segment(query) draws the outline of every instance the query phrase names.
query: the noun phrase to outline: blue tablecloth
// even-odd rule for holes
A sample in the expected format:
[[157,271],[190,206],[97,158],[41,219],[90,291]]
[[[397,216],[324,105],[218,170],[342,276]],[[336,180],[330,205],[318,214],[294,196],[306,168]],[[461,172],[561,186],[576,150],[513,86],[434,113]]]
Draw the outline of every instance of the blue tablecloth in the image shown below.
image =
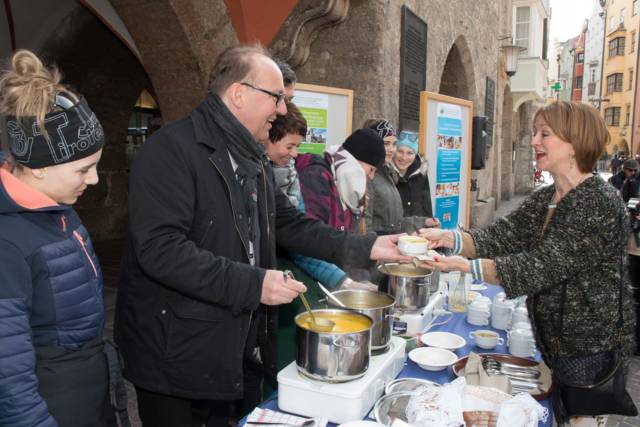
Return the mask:
[[[506,335],[505,331],[494,329],[490,326],[475,326],[466,322],[466,318],[464,313],[454,313],[449,321],[442,325],[434,326],[428,331],[445,331],[455,333],[465,338],[468,344],[455,352],[459,357],[463,357],[467,355],[472,351],[479,353],[508,353],[506,342]],[[437,372],[433,372],[424,370],[407,358],[407,362],[398,377],[403,377],[424,378],[441,384],[450,382],[456,378],[451,368]],[[505,341],[503,345],[498,346],[492,350],[484,350],[475,346],[473,340],[468,338],[470,332],[478,329],[489,329],[498,332]],[[545,427],[552,426],[552,412],[550,398],[539,402],[549,410],[549,416],[546,422],[540,422],[538,427]],[[501,290],[499,286],[487,285],[487,289],[483,290],[482,294],[491,298]],[[277,399],[272,398],[262,404],[261,407],[275,410],[279,410],[277,406]],[[448,316],[440,316],[434,323],[436,324],[447,319]],[[533,359],[540,360],[540,355],[538,352]],[[245,419],[240,421],[240,425],[244,425]],[[329,424],[330,427],[335,424]]]

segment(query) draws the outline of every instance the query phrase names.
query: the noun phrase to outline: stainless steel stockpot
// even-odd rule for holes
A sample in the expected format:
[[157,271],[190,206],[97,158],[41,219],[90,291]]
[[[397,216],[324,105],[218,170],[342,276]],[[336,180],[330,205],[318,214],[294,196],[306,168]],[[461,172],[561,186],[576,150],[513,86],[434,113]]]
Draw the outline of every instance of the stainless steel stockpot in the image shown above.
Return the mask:
[[351,332],[320,332],[301,327],[301,320],[308,316],[308,312],[302,312],[295,317],[297,350],[296,363],[298,372],[305,376],[315,380],[336,383],[354,380],[363,376],[369,366],[371,347],[371,329],[373,322],[368,316],[348,310],[328,309],[313,310],[314,314],[347,315],[360,317],[369,324],[367,329]]
[[[389,344],[392,332],[392,311],[395,304],[395,298],[387,293],[365,290],[340,290],[331,293],[337,298],[349,309],[366,315],[372,319],[374,323],[371,332],[371,346],[372,350],[380,350],[386,348]],[[338,304],[333,301],[329,298],[327,302],[330,306],[338,308]]]
[[396,299],[395,309],[402,311],[417,311],[422,309],[428,304],[429,298],[431,292],[437,290],[439,277],[436,271],[426,268],[416,267],[412,264],[385,263],[378,266],[378,271],[388,277],[388,281],[386,292]]

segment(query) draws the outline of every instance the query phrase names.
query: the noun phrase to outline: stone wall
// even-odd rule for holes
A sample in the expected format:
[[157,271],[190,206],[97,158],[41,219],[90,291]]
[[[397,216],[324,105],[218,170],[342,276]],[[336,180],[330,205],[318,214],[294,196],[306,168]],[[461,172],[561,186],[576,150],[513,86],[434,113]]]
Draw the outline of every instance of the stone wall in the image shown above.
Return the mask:
[[[495,191],[494,175],[501,178],[500,163],[495,161],[502,149],[500,126],[502,111],[504,80],[499,74],[499,34],[510,34],[511,0],[492,2],[470,2],[466,0],[427,2],[416,0],[352,0],[347,18],[344,22],[320,33],[311,46],[311,53],[307,62],[296,70],[300,82],[353,89],[355,93],[353,119],[354,130],[368,117],[387,117],[397,124],[398,114],[400,70],[401,6],[405,5],[428,24],[426,91],[440,92],[447,59],[453,48],[457,63],[455,68],[463,67],[455,76],[445,75],[445,88],[451,78],[464,80],[468,97],[474,103],[474,115],[484,114],[485,84],[487,75],[496,82],[494,143],[484,170],[472,173],[478,180],[480,200],[492,198]],[[494,203],[483,203],[481,209],[488,204],[492,214]]]
[[40,53],[47,62],[54,61],[65,75],[63,81],[85,97],[104,127],[106,140],[98,170],[100,182],[89,188],[75,206],[95,241],[123,237],[126,231],[128,176],[125,148],[125,141],[130,117],[137,99],[143,88],[151,88],[147,75],[135,57],[113,33],[83,7],[79,6],[61,24],[54,36],[50,37]]

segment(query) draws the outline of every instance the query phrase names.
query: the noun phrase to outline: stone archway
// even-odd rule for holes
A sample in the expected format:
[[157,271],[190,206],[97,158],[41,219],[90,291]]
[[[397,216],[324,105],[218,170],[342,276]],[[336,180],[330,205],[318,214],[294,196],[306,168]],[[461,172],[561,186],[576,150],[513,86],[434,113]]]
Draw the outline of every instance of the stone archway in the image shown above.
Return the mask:
[[619,141],[618,146],[619,147],[618,151],[623,154],[627,158],[629,158],[630,151],[628,141],[624,138]]
[[501,167],[499,172],[500,176],[500,195],[502,200],[509,200],[513,194],[514,183],[513,176],[514,172],[513,168],[514,164],[513,157],[515,149],[513,142],[512,128],[513,120],[513,98],[509,85],[504,88],[502,112],[501,129],[502,142],[500,151]]
[[153,93],[153,87],[144,69],[136,57],[107,26],[85,7],[78,4],[44,37],[45,43],[36,50],[46,62],[55,63],[63,73],[63,82],[84,96],[100,120],[105,131],[106,141],[99,166],[99,183],[89,188],[75,206],[95,241],[123,238],[126,232],[128,176],[125,145],[131,112],[142,89],[146,89]]
[[223,0],[159,0],[139,2],[128,0],[111,0],[111,3],[127,27],[141,55],[144,66],[153,83],[157,100],[165,122],[173,121],[186,115],[202,101],[206,92],[208,73],[215,59],[225,48],[237,44],[238,40],[225,4]]
[[445,95],[468,100],[475,100],[475,81],[473,73],[473,62],[471,53],[466,40],[464,36],[459,36],[454,43],[449,51],[442,73],[440,82],[439,93]]

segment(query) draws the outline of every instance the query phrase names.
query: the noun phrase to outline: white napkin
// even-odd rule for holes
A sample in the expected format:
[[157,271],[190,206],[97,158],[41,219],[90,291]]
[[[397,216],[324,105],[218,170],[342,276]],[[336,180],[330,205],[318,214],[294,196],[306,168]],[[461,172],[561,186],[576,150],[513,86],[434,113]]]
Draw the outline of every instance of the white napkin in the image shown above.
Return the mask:
[[407,404],[406,412],[407,418],[411,426],[418,427],[440,426],[443,427],[457,427],[464,422],[462,415],[461,397],[460,387],[465,385],[462,377],[451,383],[445,384],[441,387],[425,386],[417,389]]
[[[261,422],[280,422],[290,424],[301,424],[308,419],[306,418],[297,416],[277,411],[260,408],[256,408],[247,416],[247,423],[260,421]],[[328,424],[328,419],[323,417],[324,418],[313,418],[316,422],[313,427],[324,427]],[[278,427],[275,425],[271,427]]]
[[521,393],[502,403],[497,423],[497,427],[511,427],[515,426],[522,427],[538,427],[539,420],[546,421],[548,416],[548,409],[539,404],[529,393]]

